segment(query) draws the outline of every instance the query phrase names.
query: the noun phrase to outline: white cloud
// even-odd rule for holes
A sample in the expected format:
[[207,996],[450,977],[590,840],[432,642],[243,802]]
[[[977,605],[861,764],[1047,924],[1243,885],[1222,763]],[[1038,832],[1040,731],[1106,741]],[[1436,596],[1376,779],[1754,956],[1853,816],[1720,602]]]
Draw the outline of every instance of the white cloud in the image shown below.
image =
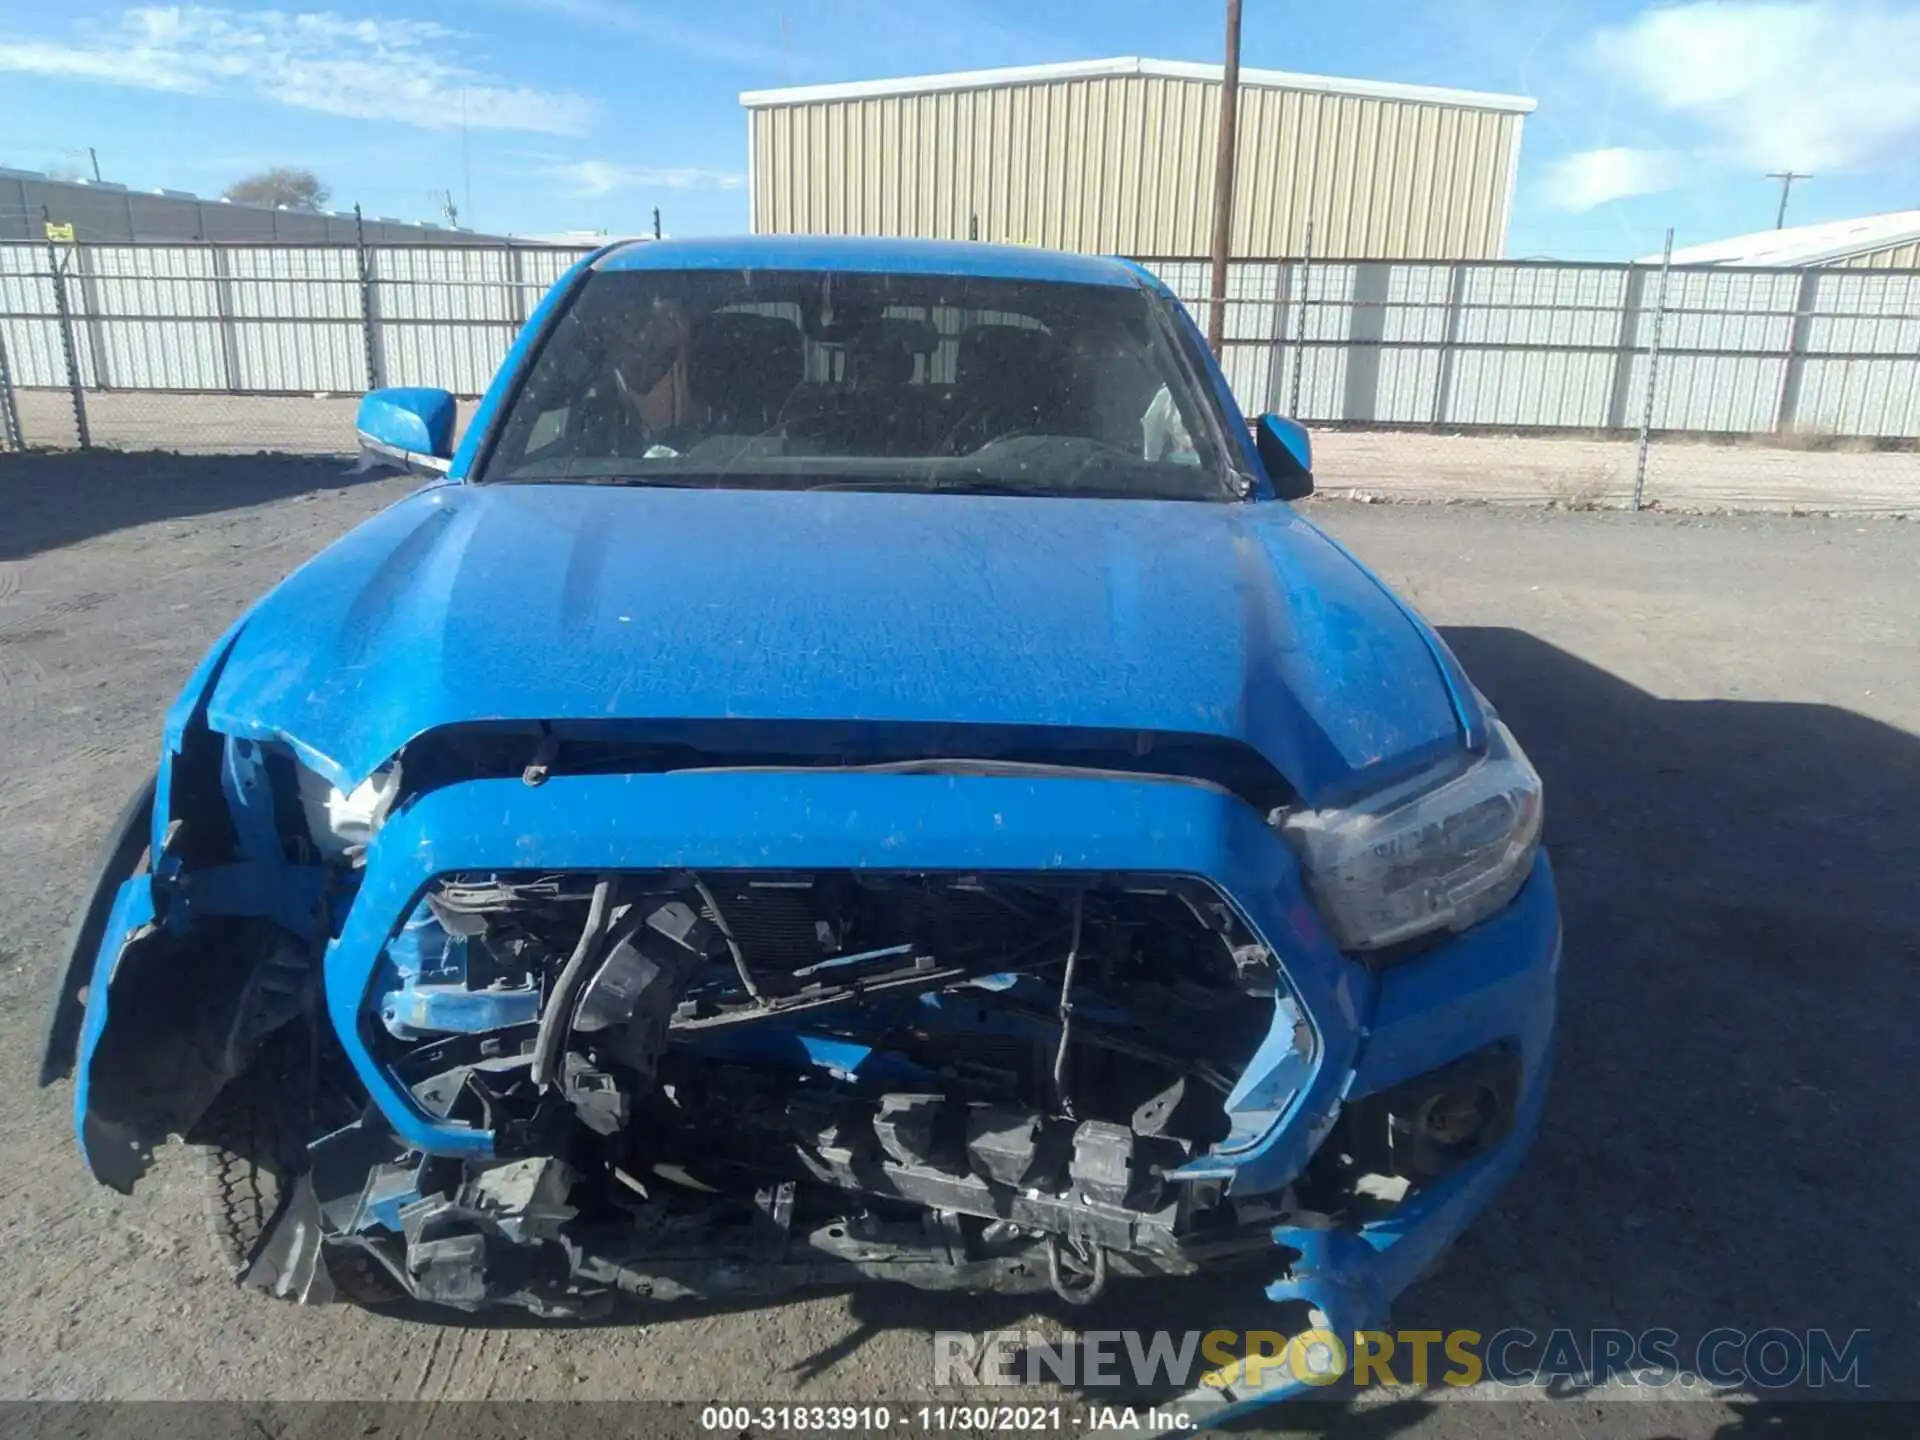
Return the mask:
[[585,160],[554,163],[547,172],[567,184],[578,196],[591,198],[634,189],[735,189],[745,182],[741,174],[691,167],[646,167],[601,160]]
[[141,6],[125,10],[114,27],[92,29],[69,41],[0,37],[0,69],[153,90],[253,98],[340,116],[394,122],[435,130],[471,128],[573,135],[585,133],[594,115],[593,102],[576,94],[513,86],[446,59],[466,37],[437,23],[408,20],[356,20],[328,12],[241,11],[199,6]]
[[496,8],[555,16],[586,28],[611,30],[640,39],[665,50],[702,60],[763,69],[790,67],[795,59],[783,44],[754,41],[734,31],[687,22],[623,0],[483,0]]
[[1708,130],[1713,158],[1761,171],[1788,168],[1811,170],[1868,166],[1920,141],[1920,7],[1872,0],[1699,0],[1681,6],[1650,10],[1626,25],[1600,32],[1596,42],[1597,59],[1665,111],[1692,117]]
[[1557,210],[1582,213],[1620,198],[1665,192],[1682,184],[1687,166],[1684,157],[1670,151],[1614,147],[1571,153],[1553,162],[1541,180],[1540,189],[1545,202]]

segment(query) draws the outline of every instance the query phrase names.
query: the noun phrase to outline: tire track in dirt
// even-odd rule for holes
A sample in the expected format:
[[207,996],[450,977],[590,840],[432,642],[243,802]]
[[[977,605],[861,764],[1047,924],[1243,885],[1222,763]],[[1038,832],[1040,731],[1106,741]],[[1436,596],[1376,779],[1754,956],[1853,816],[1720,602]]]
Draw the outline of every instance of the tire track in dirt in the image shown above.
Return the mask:
[[427,1398],[427,1387],[434,1374],[435,1368],[447,1331],[443,1326],[433,1331],[428,1351],[421,1368],[414,1380],[407,1398],[411,1400],[421,1400]]
[[469,1339],[474,1332],[462,1325],[454,1331],[452,1351],[442,1371],[441,1380],[433,1402],[436,1407],[447,1402],[457,1386],[465,1379],[463,1362]]
[[83,614],[97,609],[109,601],[109,596],[93,591],[86,591],[50,603],[44,607],[44,613],[63,616]]
[[485,1402],[495,1398],[495,1391],[501,1377],[506,1372],[508,1353],[512,1339],[511,1333],[502,1330],[484,1332],[479,1358],[484,1358],[489,1341],[497,1342],[493,1347],[497,1352],[485,1366],[479,1398]]

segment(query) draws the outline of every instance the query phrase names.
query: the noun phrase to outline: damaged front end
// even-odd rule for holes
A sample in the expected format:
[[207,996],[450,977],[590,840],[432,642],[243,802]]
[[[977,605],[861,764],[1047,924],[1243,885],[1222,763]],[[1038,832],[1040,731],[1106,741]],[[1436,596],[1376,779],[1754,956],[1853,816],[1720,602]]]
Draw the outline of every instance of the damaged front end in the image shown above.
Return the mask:
[[[655,773],[582,773],[530,763],[514,776],[468,776],[404,796],[366,851],[355,898],[325,963],[331,1028],[373,1104],[359,1121],[313,1142],[309,1181],[330,1244],[364,1252],[412,1296],[463,1306],[514,1302],[543,1313],[582,1313],[622,1292],[659,1298],[753,1294],[873,1278],[968,1290],[1047,1288],[1083,1301],[1116,1276],[1188,1274],[1269,1250],[1289,1174],[1235,1196],[1224,1157],[1259,1167],[1279,1118],[1343,1072],[1354,1033],[1321,1031],[1311,1009],[1353,1010],[1355,972],[1320,937],[1321,962],[1284,965],[1237,894],[1286,848],[1247,805],[1211,783],[1042,767],[698,767]],[[1271,1154],[1276,1175],[1306,1159]]]
[[[243,1259],[250,1282],[289,1297],[397,1295],[467,1309],[513,1304],[545,1317],[595,1314],[619,1296],[721,1298],[872,1280],[978,1291],[1046,1290],[1083,1303],[1115,1279],[1261,1267],[1275,1299],[1303,1299],[1341,1326],[1364,1328],[1449,1240],[1515,1162],[1536,1114],[1547,1058],[1558,935],[1550,878],[1529,850],[1513,902],[1463,931],[1364,957],[1343,950],[1313,904],[1285,824],[1212,778],[1017,762],[694,764],[627,770],[633,755],[532,739],[510,764],[451,765],[430,736],[351,789],[336,788],[288,741],[223,735],[192,714],[178,727],[151,804],[147,861],[111,886],[79,1027],[77,1121],[94,1173],[125,1190],[168,1135],[197,1136],[225,1095],[260,1089],[269,1055],[287,1118],[272,1145],[281,1199]],[[58,1022],[47,1071],[61,1073]]]
[[[1241,1071],[1277,1025],[1297,1084],[1317,1048],[1268,951],[1214,890],[1165,875],[831,868],[769,871],[468,872],[440,877],[417,902],[377,968],[367,1053],[419,1108],[420,1144],[394,1137],[371,1167],[362,1128],[315,1146],[315,1181],[331,1231],[376,1253],[416,1295],[462,1305],[506,1299],[553,1311],[621,1290],[660,1298],[774,1291],[818,1283],[887,1277],[930,1286],[1005,1290],[1049,1284],[1074,1300],[1097,1293],[1109,1274],[1179,1274],[1268,1247],[1272,1205],[1228,1207],[1220,1181],[1184,1181],[1182,1167],[1234,1137],[1228,1104]],[[529,1245],[546,1248],[546,1292],[504,1257]],[[490,1161],[429,1154],[486,1139]],[[499,1184],[533,1197],[538,1220],[502,1200]],[[330,1188],[333,1147],[354,1153]]]

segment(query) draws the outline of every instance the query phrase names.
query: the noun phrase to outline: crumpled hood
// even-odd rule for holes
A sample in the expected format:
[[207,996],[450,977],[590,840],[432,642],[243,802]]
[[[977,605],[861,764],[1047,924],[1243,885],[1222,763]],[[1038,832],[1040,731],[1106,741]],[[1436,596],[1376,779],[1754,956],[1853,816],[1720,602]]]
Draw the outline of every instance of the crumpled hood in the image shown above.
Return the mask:
[[308,762],[345,787],[366,776],[418,734],[447,724],[486,720],[684,719],[821,720],[1063,726],[1196,733],[1248,742],[1312,802],[1355,787],[1365,771],[1458,744],[1457,698],[1426,635],[1365,570],[1286,506],[819,491],[704,490],[562,485],[444,485],[415,494],[350,533],[268,594],[238,627],[207,707],[218,730],[294,742]]

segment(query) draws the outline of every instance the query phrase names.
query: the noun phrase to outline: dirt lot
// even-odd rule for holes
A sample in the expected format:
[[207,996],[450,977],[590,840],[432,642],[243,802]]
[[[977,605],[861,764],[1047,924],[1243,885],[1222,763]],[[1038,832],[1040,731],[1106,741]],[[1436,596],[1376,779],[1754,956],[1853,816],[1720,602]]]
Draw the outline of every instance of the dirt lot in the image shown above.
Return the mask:
[[[1567,944],[1560,1069],[1544,1134],[1522,1175],[1395,1317],[1409,1328],[1673,1328],[1687,1341],[1716,1326],[1873,1331],[1868,1374],[1880,1393],[1920,1398],[1915,1299],[1920,1240],[1901,1216],[1920,1187],[1920,1110],[1914,1105],[1920,930],[1911,900],[1920,853],[1920,523],[1712,518],[1316,503],[1313,512],[1436,620],[1532,752],[1549,784],[1549,841],[1564,892]],[[172,1163],[127,1201],[86,1180],[68,1128],[69,1090],[30,1087],[59,938],[102,829],[151,761],[162,710],[207,644],[258,590],[408,484],[347,480],[338,462],[0,456],[0,1038],[11,1083],[0,1089],[0,1397],[905,1399],[929,1394],[927,1330],[1072,1323],[1082,1328],[1261,1326],[1261,1303],[1243,1286],[1118,1288],[1093,1310],[874,1291],[755,1308],[653,1311],[614,1328],[452,1327],[334,1308],[299,1310],[238,1293],[207,1267],[189,1167]],[[1723,1403],[1602,1403],[1592,1398],[1519,1409],[1402,1399],[1344,1419],[1370,1436],[1794,1434]]]
[[[1320,429],[1314,438],[1319,485],[1329,496],[1556,506],[1579,510],[1628,507],[1633,495],[1637,448],[1631,440]],[[1838,512],[1853,514],[1920,514],[1920,452],[1794,449],[1756,441],[1736,444],[1660,439],[1651,448],[1644,496],[1660,507],[1679,511]],[[108,448],[163,447],[190,453],[256,452],[321,453],[351,446],[354,398],[183,395],[127,392],[90,394],[88,404],[94,442]],[[30,444],[63,447],[73,444],[71,400],[64,392],[37,390],[20,392],[23,431]]]

